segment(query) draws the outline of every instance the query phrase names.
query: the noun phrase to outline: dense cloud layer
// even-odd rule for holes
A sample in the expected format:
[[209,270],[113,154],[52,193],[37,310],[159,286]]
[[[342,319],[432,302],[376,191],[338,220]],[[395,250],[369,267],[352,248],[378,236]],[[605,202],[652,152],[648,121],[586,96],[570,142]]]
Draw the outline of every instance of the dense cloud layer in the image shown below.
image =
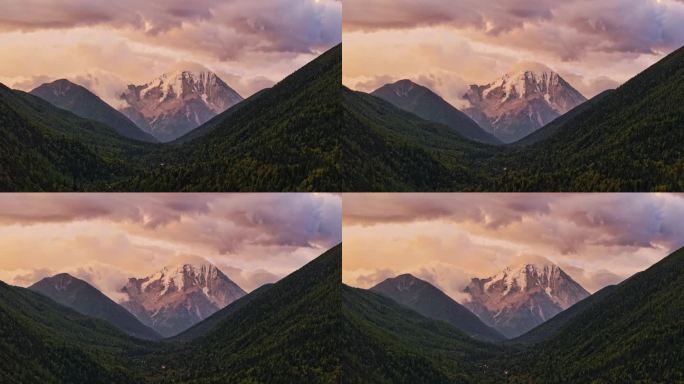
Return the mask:
[[553,261],[589,290],[594,291],[608,284],[614,284],[643,269],[684,245],[684,198],[680,195],[658,194],[385,194],[363,195],[347,194],[344,198],[344,279],[347,283],[367,287],[377,283],[381,278],[407,272],[416,274],[448,290],[456,298],[460,297],[460,291],[472,277],[486,277],[509,265],[542,257]]
[[465,1],[433,0],[417,2],[405,0],[350,0],[345,3],[343,24],[345,33],[344,81],[347,86],[364,91],[371,91],[386,82],[409,78],[431,88],[457,107],[468,106],[462,97],[470,84],[487,84],[525,63],[545,65],[559,73],[584,95],[590,97],[623,83],[684,43],[684,3],[671,0],[611,0],[603,1],[581,0],[558,1],[552,0],[531,1],[525,0]]
[[114,298],[127,277],[148,275],[166,265],[189,260],[208,260],[214,263],[248,290],[279,279],[341,241],[341,201],[339,196],[321,194],[7,194],[0,198],[0,278],[13,284],[28,285],[46,276],[61,272],[68,272],[91,282]]
[[[117,106],[117,97],[127,84],[146,83],[182,63],[204,66],[216,72],[243,96],[247,97],[264,87],[272,85],[341,41],[342,6],[339,0],[287,0],[265,1],[237,0],[162,1],[44,0],[7,0],[0,3],[0,82],[27,91],[43,82],[65,78],[86,86],[108,102]],[[80,80],[91,78],[86,84]]]
[[655,51],[677,49],[684,41],[684,8],[669,0],[654,1],[634,0],[608,0],[604,1],[580,0],[559,1],[553,0],[499,0],[491,1],[463,0],[456,3],[448,0],[433,0],[417,2],[408,0],[376,0],[370,1],[348,0],[344,8],[344,29],[351,31],[359,30],[368,31],[387,29],[408,29],[440,25],[445,25],[458,29],[468,30],[486,40],[500,39],[500,44],[528,45],[535,44],[541,48],[552,49],[569,58],[580,55],[586,50],[650,53]]
[[122,0],[114,2],[101,0],[5,0],[0,6],[0,29],[30,31],[45,29],[68,29],[87,26],[105,26],[115,29],[128,30],[139,38],[158,39],[155,43],[184,46],[192,42],[195,48],[206,49],[220,57],[236,57],[246,50],[251,51],[308,53],[330,47],[341,40],[341,4],[335,0],[320,1],[285,0],[267,1],[235,0],[200,0],[189,2],[185,0],[148,1]]

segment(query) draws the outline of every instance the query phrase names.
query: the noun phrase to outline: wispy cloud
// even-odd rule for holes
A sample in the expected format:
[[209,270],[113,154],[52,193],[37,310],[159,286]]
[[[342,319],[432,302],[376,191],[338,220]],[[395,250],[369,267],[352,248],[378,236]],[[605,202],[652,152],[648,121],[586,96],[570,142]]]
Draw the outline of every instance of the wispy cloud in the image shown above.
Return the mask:
[[684,197],[674,194],[346,194],[343,199],[344,211],[344,281],[350,284],[367,287],[377,283],[388,274],[414,273],[444,288],[455,297],[459,297],[460,291],[472,277],[486,277],[509,265],[542,258],[555,262],[588,289],[594,291],[608,284],[616,283],[636,272],[647,268],[661,258],[684,245]]
[[245,289],[253,289],[266,282],[272,282],[292,271],[341,241],[341,200],[339,196],[323,194],[5,194],[0,197],[0,278],[12,284],[28,285],[49,274],[68,272],[87,280],[114,297],[127,277],[143,276],[180,260],[203,259],[215,263],[233,278],[246,284]]

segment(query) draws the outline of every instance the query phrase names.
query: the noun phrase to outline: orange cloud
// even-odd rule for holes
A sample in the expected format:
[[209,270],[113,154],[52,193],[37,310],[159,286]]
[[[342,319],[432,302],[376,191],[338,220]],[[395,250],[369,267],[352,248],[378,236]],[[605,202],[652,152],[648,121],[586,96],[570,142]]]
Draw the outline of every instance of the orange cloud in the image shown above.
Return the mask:
[[339,196],[326,194],[4,194],[0,199],[0,279],[12,284],[29,285],[46,275],[69,272],[90,282],[113,298],[118,298],[118,290],[129,277],[142,277],[181,260],[209,260],[248,290],[278,279],[297,269],[324,251],[341,241],[341,200]]
[[245,98],[280,80],[341,41],[341,2],[332,0],[313,1],[303,0],[256,1],[240,0],[229,1],[215,0],[184,1],[178,0],[152,1],[123,0],[114,2],[98,0],[9,0],[0,2],[0,81],[8,86],[28,91],[44,82],[65,78],[85,86],[112,105],[119,106],[118,97],[127,84],[145,83],[170,70],[180,63],[203,66],[217,73]]
[[429,87],[456,107],[466,107],[462,97],[469,84],[488,84],[526,62],[549,67],[565,78],[583,94],[590,97],[623,83],[684,43],[684,3],[671,1],[612,0],[596,2],[577,0],[559,2],[554,0],[526,1],[497,0],[486,2],[471,0],[460,1],[436,0],[417,2],[405,0],[376,0],[370,1],[350,0],[345,3],[343,24],[345,45],[343,82],[349,87],[368,92],[385,83],[406,78]]
[[367,288],[387,277],[404,273],[412,273],[436,284],[457,300],[462,296],[462,289],[472,277],[487,277],[508,266],[531,260],[550,260],[560,266],[588,290],[595,291],[608,284],[614,284],[635,273],[645,269],[661,258],[684,245],[684,200],[681,195],[669,194],[456,194],[344,194],[343,236],[344,240],[343,281],[348,284]]

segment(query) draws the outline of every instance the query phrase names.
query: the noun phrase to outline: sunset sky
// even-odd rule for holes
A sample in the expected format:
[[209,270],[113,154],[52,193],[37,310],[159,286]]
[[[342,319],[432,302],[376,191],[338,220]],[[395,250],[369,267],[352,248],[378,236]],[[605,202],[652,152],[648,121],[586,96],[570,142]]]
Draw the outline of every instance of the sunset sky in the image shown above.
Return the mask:
[[243,0],[175,0],[153,1],[123,0],[3,0],[0,4],[0,82],[12,88],[29,90],[42,83],[61,78],[67,78],[87,87],[111,104],[121,106],[118,97],[127,84],[143,84],[166,72],[174,70],[207,68],[214,71],[244,97],[272,85],[341,41],[341,26],[342,8],[340,0],[273,0],[265,1]]
[[547,260],[558,265],[591,293],[609,284],[615,284],[651,265],[684,245],[684,195],[662,194],[355,194],[345,194],[343,198],[343,282],[353,286],[368,288],[387,278],[404,273],[411,273],[434,284],[458,301],[466,297],[460,292],[473,277],[488,278],[509,265]]
[[341,241],[341,200],[338,195],[321,194],[1,194],[0,202],[0,280],[13,285],[28,286],[44,277],[63,272],[68,272],[91,283],[116,301],[122,298],[118,291],[130,277],[144,277],[166,266],[203,259],[212,262],[246,291],[250,291],[265,283],[274,282],[297,269]]
[[424,0],[345,0],[343,12],[343,82],[350,88],[369,92],[383,84],[407,77],[431,88],[457,107],[465,106],[462,96],[470,84],[488,84],[511,70],[550,68],[556,71],[588,98],[603,90],[616,87],[684,44],[684,0],[491,0]]

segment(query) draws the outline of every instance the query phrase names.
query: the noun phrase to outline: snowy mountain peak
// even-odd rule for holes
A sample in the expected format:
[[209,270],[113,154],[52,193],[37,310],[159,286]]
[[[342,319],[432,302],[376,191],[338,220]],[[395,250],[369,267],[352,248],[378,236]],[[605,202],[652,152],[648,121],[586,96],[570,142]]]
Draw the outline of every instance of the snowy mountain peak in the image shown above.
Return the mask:
[[469,301],[464,304],[481,318],[485,322],[509,337],[514,337],[538,325],[590,295],[587,291],[577,283],[559,267],[552,263],[527,263],[520,265],[506,267],[500,272],[490,277],[484,278],[473,278],[464,291],[470,296]]
[[507,100],[517,98],[522,98],[536,94],[544,95],[548,102],[550,98],[550,91],[554,86],[561,85],[562,78],[557,73],[550,71],[539,72],[527,70],[515,73],[508,73],[496,82],[488,84],[488,88],[484,93],[485,97],[494,89],[501,87],[505,90],[501,100]]
[[152,327],[165,336],[176,334],[202,320],[246,294],[243,290],[215,266],[209,263],[191,264],[187,263],[162,268],[161,270],[147,277],[141,278],[130,278],[127,284],[122,288],[122,292],[128,295],[128,301],[121,303],[145,324]]
[[529,263],[516,266],[508,266],[499,273],[488,279],[489,281],[484,284],[485,292],[495,284],[501,282],[506,287],[501,294],[506,295],[520,291],[533,289],[536,287],[542,288],[550,297],[554,297],[548,292],[553,292],[553,285],[557,278],[559,278],[562,271],[557,265],[551,263],[538,265]]
[[517,72],[511,72],[492,82],[484,85],[472,85],[463,97],[471,106],[464,111],[483,128],[496,136],[506,143],[516,141],[526,136],[587,100],[557,73],[549,70],[536,71],[532,70],[524,70]]
[[162,74],[154,80],[142,85],[129,85],[121,95],[121,99],[129,105],[121,111],[143,129],[162,141],[171,141],[191,131],[215,116],[243,100],[241,96],[224,82],[218,75],[210,71],[200,71],[181,70]]
[[169,98],[180,98],[191,97],[199,95],[215,113],[219,113],[225,110],[225,106],[220,103],[214,103],[215,99],[210,101],[210,94],[215,87],[229,87],[216,74],[210,71],[204,71],[196,72],[184,70],[166,73],[146,85],[141,92],[143,99],[147,93],[153,90],[160,90],[159,98],[162,100]]

